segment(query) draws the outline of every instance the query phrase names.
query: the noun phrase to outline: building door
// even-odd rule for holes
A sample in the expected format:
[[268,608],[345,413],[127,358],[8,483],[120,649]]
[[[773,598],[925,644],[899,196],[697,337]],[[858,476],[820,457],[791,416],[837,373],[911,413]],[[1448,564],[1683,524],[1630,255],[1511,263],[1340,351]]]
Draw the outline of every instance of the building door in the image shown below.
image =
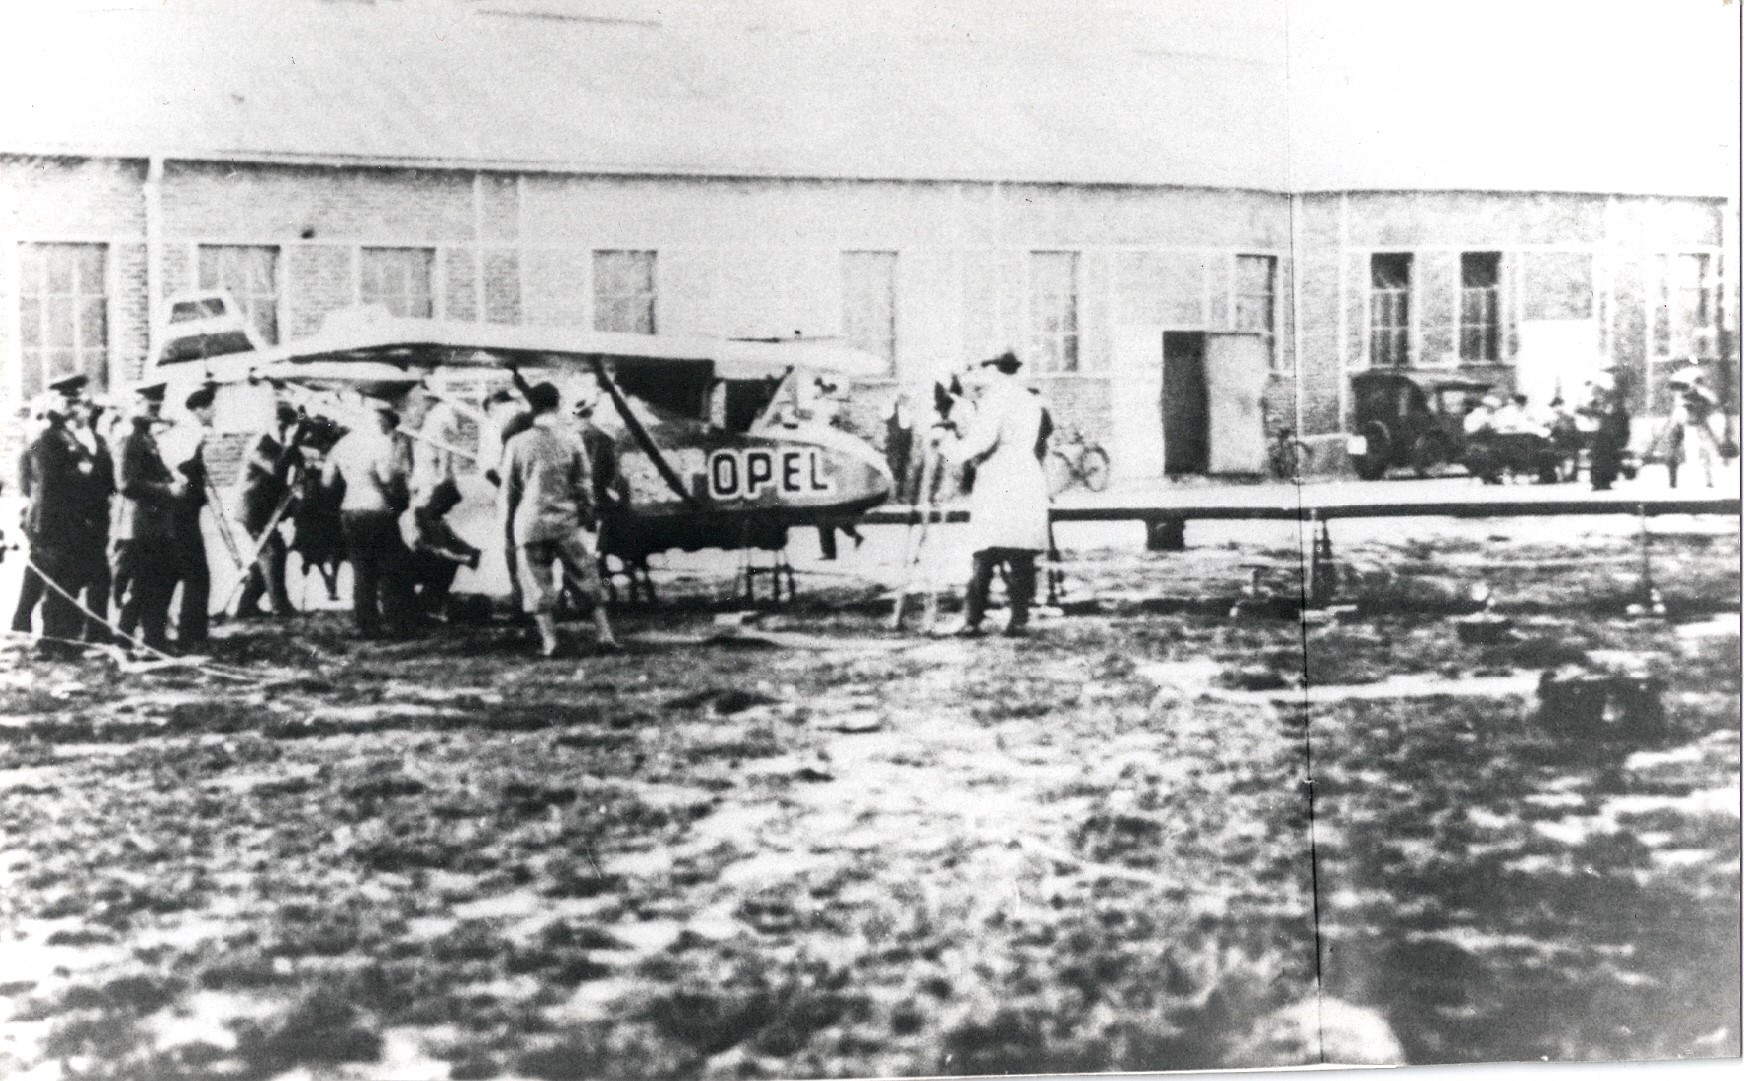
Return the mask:
[[1207,473],[1209,465],[1209,405],[1205,365],[1206,335],[1200,332],[1164,332],[1163,340],[1162,418],[1165,474],[1172,476]]

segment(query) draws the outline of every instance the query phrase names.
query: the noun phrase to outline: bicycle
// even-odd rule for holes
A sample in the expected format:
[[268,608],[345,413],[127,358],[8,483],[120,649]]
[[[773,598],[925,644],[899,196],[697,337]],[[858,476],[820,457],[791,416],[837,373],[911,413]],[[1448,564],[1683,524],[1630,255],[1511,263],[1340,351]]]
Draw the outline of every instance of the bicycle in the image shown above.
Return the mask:
[[1059,494],[1076,481],[1090,491],[1099,493],[1106,489],[1110,478],[1110,457],[1101,445],[1087,438],[1081,430],[1070,427],[1053,440],[1043,464],[1047,477],[1050,496]]
[[1295,437],[1295,431],[1290,428],[1281,428],[1271,440],[1268,449],[1271,472],[1277,480],[1298,481],[1302,463],[1306,456],[1306,448],[1303,442]]

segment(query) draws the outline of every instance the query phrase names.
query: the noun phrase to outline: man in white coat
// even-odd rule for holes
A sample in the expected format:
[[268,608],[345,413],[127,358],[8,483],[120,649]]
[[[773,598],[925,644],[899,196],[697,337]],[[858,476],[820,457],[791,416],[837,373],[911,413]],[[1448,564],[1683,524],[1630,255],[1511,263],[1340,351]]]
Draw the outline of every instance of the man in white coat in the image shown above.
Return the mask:
[[1036,586],[1036,557],[1048,548],[1049,502],[1046,479],[1036,450],[1042,434],[1044,408],[1015,376],[1022,364],[1010,351],[981,365],[976,374],[983,388],[972,420],[961,437],[940,447],[953,461],[976,466],[968,528],[973,556],[973,573],[966,592],[964,622],[957,634],[969,637],[980,636],[994,570],[1002,563],[1007,568],[1010,616],[1005,635],[1024,636]]

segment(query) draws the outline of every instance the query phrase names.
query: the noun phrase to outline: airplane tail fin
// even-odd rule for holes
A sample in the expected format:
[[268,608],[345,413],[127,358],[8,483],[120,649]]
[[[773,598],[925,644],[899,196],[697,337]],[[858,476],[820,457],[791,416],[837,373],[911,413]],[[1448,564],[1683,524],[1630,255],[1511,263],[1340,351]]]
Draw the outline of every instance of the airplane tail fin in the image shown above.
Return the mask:
[[163,366],[264,349],[266,344],[229,293],[220,289],[175,294],[165,302],[157,338],[159,343],[154,365]]

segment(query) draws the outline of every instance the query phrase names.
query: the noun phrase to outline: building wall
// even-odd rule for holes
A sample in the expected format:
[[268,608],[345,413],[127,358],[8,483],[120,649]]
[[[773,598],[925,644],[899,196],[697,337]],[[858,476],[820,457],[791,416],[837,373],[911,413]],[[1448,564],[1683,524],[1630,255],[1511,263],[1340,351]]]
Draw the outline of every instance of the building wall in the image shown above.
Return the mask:
[[[1411,254],[1412,345],[1408,370],[1463,373],[1511,389],[1526,377],[1552,334],[1565,333],[1571,343],[1590,331],[1592,345],[1570,367],[1594,371],[1604,362],[1615,364],[1635,411],[1662,415],[1670,406],[1663,382],[1674,365],[1689,357],[1705,363],[1727,385],[1735,387],[1735,359],[1727,360],[1727,332],[1736,326],[1736,297],[1719,284],[1726,208],[1723,200],[1545,193],[1426,193],[1364,192],[1305,196],[1298,200],[1304,328],[1300,340],[1308,432],[1334,432],[1347,418],[1346,376],[1370,366],[1370,258],[1376,253]],[[1501,351],[1496,363],[1477,363],[1460,356],[1460,255],[1467,252],[1500,254]],[[1703,256],[1713,278],[1706,326],[1675,337],[1664,328],[1678,317],[1661,301],[1668,256]]]
[[[199,285],[200,247],[207,245],[269,246],[276,251],[276,322],[282,340],[313,333],[327,315],[360,299],[362,249],[379,246],[430,248],[432,311],[439,318],[591,327],[594,320],[593,252],[604,249],[656,252],[656,329],[736,336],[834,335],[843,331],[843,252],[896,252],[895,363],[888,377],[862,389],[854,414],[881,411],[899,384],[917,385],[1008,348],[1031,353],[1030,252],[1073,252],[1077,257],[1078,371],[1035,375],[1065,419],[1094,432],[1108,427],[1113,342],[1119,329],[1229,329],[1235,317],[1231,295],[1236,254],[1270,254],[1284,267],[1289,246],[1287,205],[1281,197],[1254,192],[1039,185],[757,180],[529,175],[422,170],[167,162],[157,185],[148,185],[145,163],[73,162],[0,158],[0,242],[11,255],[19,242],[95,239],[111,245],[110,383],[136,381],[149,353],[145,277],[156,299]],[[16,343],[4,338],[4,391],[15,402],[23,386]],[[1278,364],[1289,363],[1286,269],[1278,277]],[[17,311],[16,260],[0,259],[0,311]]]
[[1264,402],[1268,426],[1314,435],[1342,430],[1348,373],[1368,364],[1368,257],[1377,250],[1414,253],[1415,366],[1456,368],[1459,252],[1500,251],[1506,324],[1501,363],[1480,372],[1508,385],[1523,323],[1559,315],[1594,319],[1605,352],[1638,374],[1637,405],[1654,405],[1669,359],[1653,357],[1659,252],[1720,253],[1723,205],[1716,201],[1544,194],[1358,193],[1289,197],[1251,191],[1054,185],[521,175],[491,172],[169,162],[151,185],[145,163],[0,157],[0,390],[15,417],[23,385],[19,347],[19,242],[76,241],[108,244],[109,382],[120,386],[137,379],[149,353],[148,290],[156,299],[197,284],[202,245],[267,245],[277,252],[276,313],[281,339],[311,334],[329,313],[359,302],[365,247],[429,248],[431,312],[440,319],[593,326],[596,250],[655,251],[657,330],[745,336],[830,335],[843,332],[843,252],[896,252],[895,364],[888,377],[862,388],[848,421],[870,432],[893,394],[1010,347],[1033,359],[1031,253],[1075,252],[1079,370],[1034,376],[1061,416],[1107,442],[1119,430],[1115,469],[1134,476],[1157,472],[1155,450],[1129,434],[1155,429],[1162,331],[1237,329],[1237,256],[1275,257],[1275,364]]

